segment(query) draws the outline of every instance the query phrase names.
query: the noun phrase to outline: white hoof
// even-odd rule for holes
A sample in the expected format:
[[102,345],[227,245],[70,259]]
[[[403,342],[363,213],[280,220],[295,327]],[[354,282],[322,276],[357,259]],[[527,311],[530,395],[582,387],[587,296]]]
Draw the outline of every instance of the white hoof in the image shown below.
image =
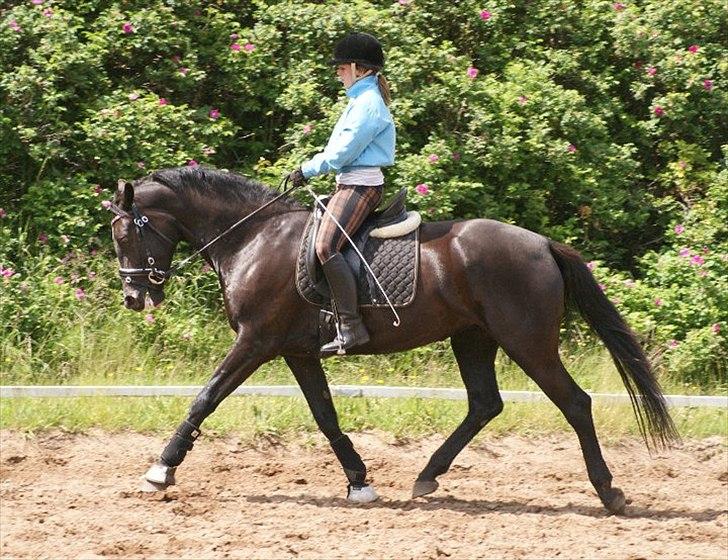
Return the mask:
[[354,503],[367,503],[372,502],[378,499],[378,496],[374,489],[370,484],[359,489],[353,488],[355,487],[350,487],[347,497],[347,500]]
[[164,484],[160,484],[155,482],[151,482],[147,480],[143,477],[141,477],[139,488],[140,491],[149,493],[156,492],[165,491],[168,485]]
[[144,476],[144,479],[148,482],[166,486],[173,485],[176,483],[175,478],[175,474],[176,468],[163,465],[159,463],[154,463],[148,470]]

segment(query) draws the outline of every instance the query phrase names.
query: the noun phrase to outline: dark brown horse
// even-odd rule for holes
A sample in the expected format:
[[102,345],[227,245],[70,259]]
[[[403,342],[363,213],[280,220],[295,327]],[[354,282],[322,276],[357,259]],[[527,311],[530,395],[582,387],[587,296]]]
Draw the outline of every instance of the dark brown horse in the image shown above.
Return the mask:
[[[364,309],[363,316],[372,340],[355,351],[364,354],[394,353],[449,338],[469,397],[466,418],[438,449],[416,479],[412,496],[423,496],[438,489],[436,478],[446,472],[459,452],[503,407],[495,376],[494,360],[499,346],[530,376],[557,406],[578,435],[590,480],[607,510],[621,513],[626,502],[622,491],[611,485],[612,476],[603,458],[592,421],[590,397],[572,379],[559,358],[559,329],[567,303],[572,303],[605,343],[632,399],[639,425],[648,444],[665,445],[677,436],[659,386],[634,335],[601,290],[582,259],[573,249],[521,228],[485,219],[425,223],[420,226],[420,265],[417,294],[412,304],[400,310],[401,326],[394,329],[387,309]],[[237,334],[234,345],[192,404],[189,413],[145,477],[155,490],[174,483],[175,470],[192,447],[203,420],[262,364],[282,355],[301,388],[318,425],[328,439],[349,481],[349,500],[370,501],[377,496],[366,483],[366,468],[348,437],[341,432],[319,355],[318,309],[303,300],[294,284],[296,258],[308,211],[293,199],[284,197],[201,253],[218,274],[229,324]],[[131,184],[121,182],[113,207],[119,216],[112,221],[112,231],[123,279],[124,304],[132,310],[143,310],[147,292],[156,304],[163,299],[162,285],[177,243],[182,239],[199,248],[249,212],[272,200],[276,192],[235,174],[191,168],[163,170]]]

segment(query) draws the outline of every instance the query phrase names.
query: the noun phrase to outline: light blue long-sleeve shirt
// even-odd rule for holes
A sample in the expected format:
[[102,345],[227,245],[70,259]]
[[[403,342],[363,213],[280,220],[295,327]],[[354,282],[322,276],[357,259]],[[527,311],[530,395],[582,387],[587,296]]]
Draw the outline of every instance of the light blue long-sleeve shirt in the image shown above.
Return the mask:
[[304,177],[308,178],[333,171],[344,173],[362,167],[380,167],[393,165],[394,161],[396,135],[393,119],[378,89],[378,80],[376,76],[366,76],[351,86],[345,93],[351,99],[335,126],[324,151],[302,164],[301,168]]

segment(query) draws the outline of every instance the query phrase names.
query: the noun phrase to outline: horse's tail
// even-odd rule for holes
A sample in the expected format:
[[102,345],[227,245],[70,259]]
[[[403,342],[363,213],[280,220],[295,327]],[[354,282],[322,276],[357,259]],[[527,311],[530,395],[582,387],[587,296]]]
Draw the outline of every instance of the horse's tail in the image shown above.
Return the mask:
[[576,309],[605,344],[613,359],[629,395],[640,431],[648,447],[665,447],[678,440],[679,436],[667,409],[666,402],[648,359],[634,334],[611,302],[604,294],[587,266],[577,251],[570,247],[550,240],[549,245],[551,253],[561,272],[565,285],[565,298],[568,306]]

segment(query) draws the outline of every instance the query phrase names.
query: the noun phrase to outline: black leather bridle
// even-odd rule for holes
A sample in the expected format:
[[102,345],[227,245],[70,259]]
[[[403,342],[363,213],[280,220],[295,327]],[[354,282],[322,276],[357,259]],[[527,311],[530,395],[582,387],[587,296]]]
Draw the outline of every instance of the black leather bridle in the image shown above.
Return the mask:
[[124,218],[132,219],[140,240],[140,244],[145,257],[147,266],[142,268],[119,268],[118,272],[123,282],[133,286],[142,287],[150,291],[161,291],[163,283],[172,275],[174,269],[165,270],[158,268],[148,245],[145,241],[145,230],[149,230],[170,245],[170,247],[174,247],[174,242],[166,235],[152,225],[147,216],[143,214],[135,204],[131,204],[131,212],[125,211],[111,201],[107,208],[117,216],[112,220],[112,226],[117,219]]
[[147,216],[141,213],[134,202],[131,206],[131,213],[126,211],[111,201],[106,201],[103,206],[112,212],[117,216],[112,220],[112,226],[117,219],[124,218],[132,219],[138,233],[142,250],[145,254],[147,267],[139,268],[119,268],[119,274],[124,282],[133,286],[143,287],[152,292],[161,292],[164,282],[194,258],[253,216],[301,186],[301,184],[286,188],[290,178],[286,176],[281,182],[284,190],[280,194],[239,220],[185,259],[165,270],[156,267],[156,262],[145,242],[144,231],[148,229],[166,242],[173,248],[175,244],[170,238],[152,225]]

